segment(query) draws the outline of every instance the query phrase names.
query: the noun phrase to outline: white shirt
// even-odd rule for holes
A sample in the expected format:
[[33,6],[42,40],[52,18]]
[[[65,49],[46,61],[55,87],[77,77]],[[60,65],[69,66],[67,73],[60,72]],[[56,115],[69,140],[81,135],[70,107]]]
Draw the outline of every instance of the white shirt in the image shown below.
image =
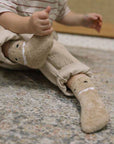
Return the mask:
[[51,11],[49,15],[50,20],[52,21],[56,20],[55,21],[62,19],[62,17],[66,15],[66,14],[70,12],[70,10],[68,6],[67,5],[67,0],[0,0],[0,13],[5,12],[9,12],[7,11],[13,12],[19,15],[24,16],[28,16],[33,15],[31,14],[37,11],[41,11],[45,9],[46,9],[47,6],[51,6]]

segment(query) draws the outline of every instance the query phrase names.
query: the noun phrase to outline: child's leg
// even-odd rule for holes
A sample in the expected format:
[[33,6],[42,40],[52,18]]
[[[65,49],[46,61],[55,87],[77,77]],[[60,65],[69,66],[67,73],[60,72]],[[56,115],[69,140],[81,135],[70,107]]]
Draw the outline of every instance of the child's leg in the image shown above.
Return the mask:
[[71,89],[73,93],[76,97],[80,103],[81,107],[81,123],[83,131],[90,133],[99,130],[105,126],[108,122],[109,121],[109,117],[104,105],[93,83],[87,75],[83,74],[78,74],[80,75],[76,75],[70,78],[67,84],[67,86]]
[[[74,57],[65,49],[63,45],[60,44],[56,41],[54,41],[54,43],[53,47],[50,52],[48,56],[48,58],[44,66],[40,68],[41,72],[53,83],[59,87],[65,94],[70,96],[73,93],[79,101],[81,105],[81,121],[82,129],[86,132],[88,133],[96,131],[104,127],[107,123],[109,118],[104,106],[99,96],[98,95],[96,90],[93,84],[90,79],[87,75],[90,75],[90,71],[88,67],[80,62]],[[68,91],[67,86],[73,91],[71,92],[72,91]]]
[[2,46],[3,51],[4,55],[12,61],[12,62],[21,64],[34,69],[37,69],[42,66],[45,62],[49,52],[52,47],[53,41],[53,40],[52,36],[48,36],[44,37],[33,36],[30,40],[26,42],[27,41],[21,40],[15,40],[9,41]]

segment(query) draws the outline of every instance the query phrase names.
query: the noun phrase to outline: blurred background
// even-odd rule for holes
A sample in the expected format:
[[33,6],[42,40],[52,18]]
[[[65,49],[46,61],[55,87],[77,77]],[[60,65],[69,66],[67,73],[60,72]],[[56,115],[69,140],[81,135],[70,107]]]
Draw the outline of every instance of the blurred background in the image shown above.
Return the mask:
[[88,13],[93,13],[93,12],[101,14],[103,17],[103,25],[101,33],[97,33],[95,30],[79,27],[69,27],[65,26],[55,23],[54,26],[56,31],[60,32],[78,34],[89,35],[100,36],[105,37],[114,38],[114,20],[113,16],[114,12],[114,0],[68,0],[68,4],[71,10],[77,13],[87,14]]

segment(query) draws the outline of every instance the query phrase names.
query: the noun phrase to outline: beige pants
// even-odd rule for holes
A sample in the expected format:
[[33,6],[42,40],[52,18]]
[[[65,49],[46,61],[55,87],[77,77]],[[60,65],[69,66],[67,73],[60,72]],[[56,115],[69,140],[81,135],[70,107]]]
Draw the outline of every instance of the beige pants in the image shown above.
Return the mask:
[[[68,91],[66,84],[70,77],[77,74],[82,73],[84,73],[88,75],[89,76],[91,76],[91,72],[89,67],[79,61],[67,51],[65,47],[57,41],[58,40],[53,39],[53,45],[44,64],[39,69],[53,84],[57,85],[64,94],[68,96],[72,96],[73,95],[71,91]],[[18,35],[10,31],[6,30],[1,27],[0,28],[0,66],[3,67],[13,69],[28,69],[28,67],[21,65],[17,63],[14,63],[5,57],[2,51],[2,48],[1,48],[4,43],[10,40],[14,40],[23,39],[26,41],[28,41],[31,37],[33,35]]]

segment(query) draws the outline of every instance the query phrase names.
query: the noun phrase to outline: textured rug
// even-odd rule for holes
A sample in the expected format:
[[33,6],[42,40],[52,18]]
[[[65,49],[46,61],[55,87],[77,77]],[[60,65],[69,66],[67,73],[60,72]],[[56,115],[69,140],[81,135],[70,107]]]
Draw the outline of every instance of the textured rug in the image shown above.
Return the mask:
[[114,57],[112,52],[102,51],[72,47],[69,48],[69,50],[79,59],[83,62],[90,66],[95,75],[94,81],[99,92],[103,99],[110,114],[110,121],[107,126],[102,130],[96,133],[90,134],[86,134],[81,131],[80,126],[80,106],[78,102],[74,97],[70,98],[64,96],[62,92],[58,88],[52,84],[38,71],[12,71],[0,68],[0,144],[113,144],[114,142]]

